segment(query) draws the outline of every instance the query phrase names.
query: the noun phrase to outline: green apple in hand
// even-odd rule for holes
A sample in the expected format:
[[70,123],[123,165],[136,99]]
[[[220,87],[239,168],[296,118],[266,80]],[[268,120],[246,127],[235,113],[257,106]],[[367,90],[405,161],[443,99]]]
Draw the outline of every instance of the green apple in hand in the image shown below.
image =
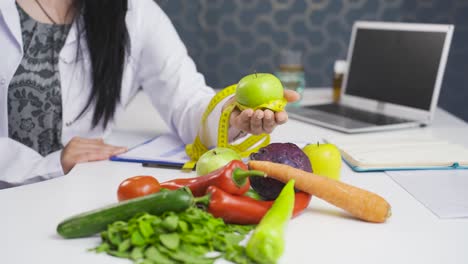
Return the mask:
[[196,164],[196,172],[198,176],[205,175],[219,168],[224,166],[233,160],[242,160],[241,156],[234,150],[229,148],[216,147],[202,154]]
[[327,177],[332,179],[339,180],[340,178],[340,173],[342,164],[342,160],[340,152],[338,148],[333,144],[329,143],[325,144],[318,144],[310,144],[304,147],[303,150],[309,158],[312,166],[313,173],[319,175]]
[[263,104],[278,100],[283,100],[283,87],[281,81],[277,77],[272,74],[268,73],[254,73],[256,74],[251,74],[244,77],[238,82],[236,89],[236,98],[238,103],[246,107],[255,108]]

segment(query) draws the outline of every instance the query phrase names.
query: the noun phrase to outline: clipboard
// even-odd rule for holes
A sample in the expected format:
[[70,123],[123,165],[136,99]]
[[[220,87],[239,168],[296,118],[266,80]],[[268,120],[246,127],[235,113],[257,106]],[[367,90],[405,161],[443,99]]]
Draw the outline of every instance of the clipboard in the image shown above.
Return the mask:
[[190,160],[185,151],[185,145],[175,134],[162,134],[150,139],[131,148],[126,152],[122,154],[113,156],[110,159],[111,161],[140,163],[147,167],[155,167],[182,168],[184,164]]

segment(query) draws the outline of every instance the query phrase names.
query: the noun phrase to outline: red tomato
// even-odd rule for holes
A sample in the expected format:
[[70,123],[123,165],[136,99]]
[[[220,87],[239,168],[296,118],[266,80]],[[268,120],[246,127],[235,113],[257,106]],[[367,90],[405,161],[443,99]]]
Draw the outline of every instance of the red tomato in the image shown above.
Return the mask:
[[151,194],[159,191],[161,187],[158,180],[152,176],[135,176],[129,178],[125,180],[119,185],[117,193],[118,199],[120,201],[122,201]]

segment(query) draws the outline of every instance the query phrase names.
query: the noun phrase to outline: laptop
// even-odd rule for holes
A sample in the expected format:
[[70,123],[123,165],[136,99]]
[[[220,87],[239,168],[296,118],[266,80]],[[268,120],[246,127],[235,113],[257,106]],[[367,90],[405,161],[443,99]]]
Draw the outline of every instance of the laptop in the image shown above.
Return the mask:
[[433,118],[436,108],[454,28],[454,25],[358,21],[353,25],[347,60],[348,64],[348,70],[342,84],[340,102],[320,105],[310,105],[288,108],[289,117],[347,133],[354,133],[387,130],[429,125]]

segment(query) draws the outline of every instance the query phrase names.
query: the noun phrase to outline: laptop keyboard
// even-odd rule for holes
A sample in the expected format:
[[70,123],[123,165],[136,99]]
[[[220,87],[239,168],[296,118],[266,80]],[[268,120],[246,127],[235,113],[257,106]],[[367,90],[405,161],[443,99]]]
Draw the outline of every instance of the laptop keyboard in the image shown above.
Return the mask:
[[357,109],[337,104],[326,104],[324,105],[317,105],[305,107],[307,108],[345,117],[367,123],[378,125],[384,125],[397,124],[407,122],[410,120],[398,118],[385,115]]

